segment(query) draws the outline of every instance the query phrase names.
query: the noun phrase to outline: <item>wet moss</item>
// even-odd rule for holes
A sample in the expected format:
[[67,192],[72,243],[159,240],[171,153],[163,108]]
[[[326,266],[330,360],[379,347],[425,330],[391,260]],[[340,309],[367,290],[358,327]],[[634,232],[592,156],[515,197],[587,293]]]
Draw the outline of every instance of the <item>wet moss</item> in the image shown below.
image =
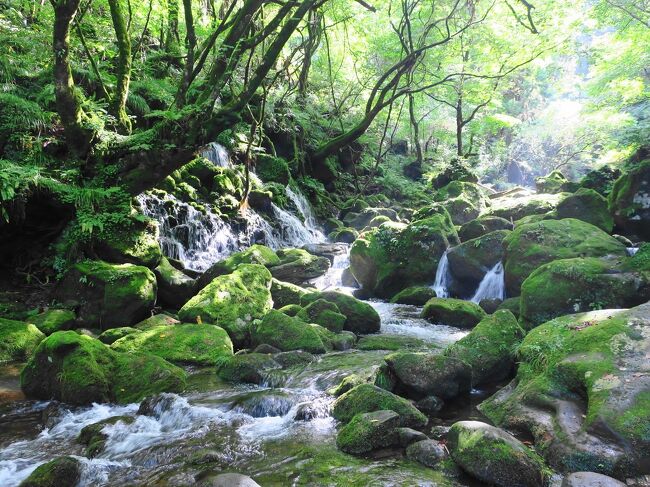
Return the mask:
[[41,341],[46,337],[35,325],[18,321],[11,320],[0,318],[0,363],[11,361],[24,361],[31,357]]
[[394,303],[419,306],[423,306],[429,299],[436,297],[435,291],[429,287],[425,286],[412,286],[401,291],[392,297],[390,302]]
[[267,344],[275,347],[283,351],[298,350],[303,350],[312,353],[324,353],[327,351],[319,333],[309,324],[297,318],[288,316],[276,310],[272,310],[251,330],[251,337],[253,345]]
[[485,311],[478,305],[471,302],[458,299],[446,298],[431,298],[425,305],[420,316],[433,323],[444,324],[461,328],[471,328],[478,324],[486,315]]
[[76,315],[73,311],[62,309],[50,309],[30,318],[30,320],[39,330],[47,335],[54,333],[56,331],[67,330],[74,327]]
[[339,312],[340,311],[337,305],[329,301],[323,299],[319,299],[310,303],[299,311],[296,315],[296,317],[308,323],[315,323],[324,327],[333,332],[337,333],[342,331],[347,317]]
[[20,487],[66,487],[72,485],[76,485],[81,476],[81,466],[80,461],[72,457],[66,456],[64,457],[59,457],[36,468],[28,478],[21,482]]

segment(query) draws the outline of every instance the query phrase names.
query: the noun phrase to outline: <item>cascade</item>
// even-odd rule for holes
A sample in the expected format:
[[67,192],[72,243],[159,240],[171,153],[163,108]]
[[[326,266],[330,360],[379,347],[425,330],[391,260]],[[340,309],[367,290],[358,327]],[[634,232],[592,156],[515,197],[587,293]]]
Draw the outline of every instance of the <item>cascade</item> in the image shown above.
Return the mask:
[[445,250],[439,262],[436,273],[435,282],[431,287],[436,293],[437,297],[444,298],[449,297],[449,293],[448,289],[451,279],[448,261],[447,250]]
[[209,160],[216,166],[226,168],[232,167],[232,164],[229,153],[225,147],[215,142],[212,142],[206,146],[199,152],[201,156]]
[[503,262],[498,262],[495,266],[486,273],[479,285],[471,301],[478,304],[481,300],[488,299],[498,299],[503,300],[505,297],[505,284]]
[[627,249],[626,249],[629,256],[634,256],[637,252],[639,249],[639,247],[627,247]]
[[302,216],[304,221],[304,224],[316,240],[313,243],[323,242],[327,239],[320,229],[317,220],[307,199],[301,192],[295,192],[288,184],[285,189],[287,197],[292,201]]

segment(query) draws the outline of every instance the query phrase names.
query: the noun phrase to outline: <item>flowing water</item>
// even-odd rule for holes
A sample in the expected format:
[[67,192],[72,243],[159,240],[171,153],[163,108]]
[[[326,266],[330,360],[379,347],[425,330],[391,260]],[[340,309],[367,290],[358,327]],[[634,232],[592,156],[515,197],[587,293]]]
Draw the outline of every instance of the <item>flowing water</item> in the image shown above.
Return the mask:
[[232,167],[232,163],[230,157],[230,155],[225,147],[215,142],[212,142],[199,151],[199,154],[212,162],[216,166],[226,168]]
[[449,291],[448,289],[451,282],[451,275],[449,269],[448,258],[447,254],[449,250],[446,250],[441,257],[437,269],[434,283],[431,287],[436,293],[436,297],[443,298],[449,297]]
[[471,301],[478,304],[481,301],[485,299],[497,299],[501,300],[505,299],[505,280],[503,262],[498,262],[495,266],[486,273],[479,285]]

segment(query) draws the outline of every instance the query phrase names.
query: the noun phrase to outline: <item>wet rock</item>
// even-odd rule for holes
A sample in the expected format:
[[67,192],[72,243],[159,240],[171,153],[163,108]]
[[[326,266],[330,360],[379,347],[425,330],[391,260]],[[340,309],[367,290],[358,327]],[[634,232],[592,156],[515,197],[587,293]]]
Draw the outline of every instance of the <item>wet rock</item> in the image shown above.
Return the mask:
[[328,258],[332,263],[336,255],[343,255],[347,253],[348,247],[349,246],[338,243],[313,243],[302,246],[302,249],[314,255]]
[[392,297],[390,302],[393,303],[409,305],[422,306],[430,299],[436,297],[436,293],[432,288],[425,286],[412,286],[401,291]]
[[217,366],[217,373],[219,377],[227,381],[234,382],[240,382],[256,384],[261,384],[265,382],[270,371],[281,368],[281,365],[267,354],[250,353],[246,354],[238,354],[221,362]]
[[355,288],[359,286],[359,285],[351,271],[349,267],[347,267],[347,268],[343,270],[341,277],[341,284],[346,287],[351,287]]
[[416,442],[406,448],[406,456],[410,459],[418,462],[428,467],[434,467],[448,456],[446,451],[442,444],[437,441],[429,439],[424,439],[424,440]]
[[253,353],[268,354],[275,354],[281,352],[281,350],[276,347],[266,344],[259,344],[253,351]]
[[291,304],[280,308],[277,310],[287,315],[292,317],[296,317],[298,313],[302,310],[301,306],[297,304]]
[[59,457],[38,467],[24,480],[20,483],[20,487],[65,487],[77,484],[81,477],[81,463],[75,458],[68,456]]
[[410,428],[402,427],[396,429],[399,441],[399,445],[403,447],[407,447],[414,443],[423,441],[429,438],[423,433],[419,431]]
[[336,442],[338,448],[345,452],[358,455],[369,452],[376,449],[388,447],[395,444],[399,441],[396,433],[396,429],[400,424],[400,416],[395,412],[391,410],[380,410],[372,412],[357,414],[351,419],[349,423],[342,428],[337,435]]
[[271,345],[283,351],[298,350],[302,350],[312,353],[325,353],[327,350],[320,335],[313,326],[297,318],[288,316],[281,312],[276,310],[272,310],[266,314],[259,324],[255,325],[251,330],[251,340],[254,345],[264,343]]
[[513,230],[513,223],[501,217],[486,215],[470,221],[462,225],[458,233],[460,240],[463,242],[480,237],[489,233],[500,230]]
[[267,417],[276,417],[286,415],[293,406],[293,402],[287,393],[275,390],[255,391],[237,400],[233,407],[234,410],[251,416],[256,418]]
[[277,252],[280,259],[280,263],[270,268],[274,279],[298,285],[304,284],[311,280],[323,275],[329,270],[331,263],[328,258],[313,255],[306,251],[301,249],[284,249]]
[[565,477],[562,482],[561,487],[626,487],[626,484],[610,477],[592,472],[575,472]]
[[501,305],[503,300],[494,298],[496,299],[484,299],[479,302],[479,306],[488,314],[491,314],[498,310]]
[[280,264],[280,260],[275,251],[263,245],[254,244],[242,251],[233,253],[227,258],[215,263],[202,274],[196,281],[196,290],[199,291],[209,284],[217,277],[233,273],[241,264],[256,264],[268,267]]
[[308,304],[297,313],[296,317],[308,323],[315,323],[324,327],[333,332],[337,333],[342,331],[347,317],[341,313],[337,305],[329,301],[322,299],[318,299]]
[[359,385],[367,383],[368,381],[362,377],[356,374],[352,374],[347,376],[341,381],[339,385],[328,390],[328,393],[336,397],[338,397],[355,387]]
[[119,422],[126,424],[131,424],[136,419],[131,416],[114,416],[86,426],[81,430],[76,440],[77,442],[86,446],[85,453],[85,457],[92,458],[100,454],[104,449],[108,435],[103,432],[104,427],[108,425],[113,425]]
[[440,324],[444,324],[461,328],[471,328],[477,325],[486,315],[485,311],[476,304],[471,302],[458,299],[446,298],[431,298],[425,305],[420,316],[433,323]]
[[158,300],[160,304],[174,309],[178,309],[184,305],[194,294],[196,289],[196,281],[186,274],[172,266],[164,256],[159,265],[153,270],[158,284]]
[[47,335],[49,335],[57,331],[69,330],[75,326],[75,313],[69,310],[61,309],[49,309],[35,316],[29,318],[29,321],[35,325],[40,331]]
[[210,476],[201,480],[197,485],[200,487],[259,487],[261,486],[248,476],[236,473],[223,473],[218,475]]
[[548,474],[543,461],[538,455],[505,431],[487,424],[475,421],[460,421],[451,426],[447,439],[447,444],[453,459],[462,469],[472,476],[491,485],[496,485],[502,487],[538,487],[545,484],[545,480]]
[[431,416],[436,414],[442,409],[444,405],[444,401],[436,396],[430,395],[416,402],[416,407],[421,411]]
[[105,331],[100,334],[97,338],[103,343],[107,345],[110,345],[116,341],[126,336],[131,334],[142,333],[142,331],[136,328],[130,327],[120,327],[118,328],[112,328]]
[[304,307],[320,298],[333,303],[339,308],[340,313],[347,317],[343,329],[358,334],[364,334],[375,333],[380,330],[380,317],[374,308],[369,304],[346,294],[334,291],[324,291],[322,292],[313,292],[302,297],[301,303]]
[[335,242],[344,243],[350,244],[354,242],[359,235],[358,231],[352,228],[348,227],[344,227],[333,230],[327,237]]
[[0,318],[0,363],[12,361],[22,361],[26,360],[32,356],[37,348],[40,342],[45,338],[45,334],[38,329],[34,324]]
[[609,197],[609,207],[614,217],[616,225],[624,235],[637,235],[644,239],[650,239],[650,160],[645,160],[628,172],[624,173],[614,184],[612,191]]
[[309,293],[309,291],[297,285],[272,279],[271,286],[271,292],[274,308],[278,309],[290,305],[299,305],[303,296]]
[[277,353],[273,355],[273,359],[278,363],[284,368],[287,368],[302,365],[306,365],[316,360],[316,358],[313,354],[299,350],[294,351],[289,351],[285,352]]
[[611,234],[614,224],[614,222],[609,210],[607,200],[601,195],[592,189],[581,188],[575,193],[564,198],[557,206],[556,210],[547,214],[547,217],[560,219],[569,218],[573,218],[581,220],[596,226],[606,232]]
[[310,421],[319,417],[319,410],[311,403],[303,403],[298,406],[294,417],[294,421]]
[[433,395],[445,399],[450,399],[462,393],[469,392],[471,385],[471,369],[463,360],[438,354],[406,352],[399,352],[386,356],[385,360],[391,372],[398,380],[398,387],[403,389],[409,394],[417,397]]
[[272,210],[272,195],[271,191],[256,190],[254,189],[249,192],[248,199],[250,206],[254,209],[261,211],[267,211]]
[[427,422],[427,418],[410,403],[409,401],[390,392],[371,384],[363,384],[355,387],[342,395],[334,402],[332,412],[333,417],[343,422],[349,422],[355,414],[370,412],[385,409],[389,409],[396,412],[400,418],[400,425],[415,428],[421,428],[425,426]]

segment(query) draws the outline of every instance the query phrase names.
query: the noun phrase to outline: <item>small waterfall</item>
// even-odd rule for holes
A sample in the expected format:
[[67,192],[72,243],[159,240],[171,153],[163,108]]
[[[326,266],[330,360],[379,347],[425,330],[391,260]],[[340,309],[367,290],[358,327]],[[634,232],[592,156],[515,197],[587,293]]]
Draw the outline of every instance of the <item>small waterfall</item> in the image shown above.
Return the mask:
[[633,256],[638,252],[639,248],[640,247],[627,247],[627,249],[626,249],[629,256]]
[[505,297],[505,284],[503,262],[498,262],[495,266],[486,273],[479,285],[475,294],[471,299],[471,301],[478,304],[481,300],[488,299],[498,299],[503,300]]
[[312,234],[315,241],[311,243],[315,243],[323,242],[327,239],[320,229],[317,220],[309,203],[305,196],[299,192],[295,192],[288,184],[285,190],[287,196],[294,204],[302,216],[306,227]]
[[301,220],[291,213],[272,203],[272,210],[275,217],[275,222],[278,227],[279,235],[279,241],[285,246],[289,246],[300,247],[306,244],[313,243],[318,243],[324,241],[325,237],[320,232],[316,233],[305,225]]
[[439,262],[436,273],[435,282],[431,287],[436,293],[437,297],[444,298],[450,297],[448,289],[451,279],[448,261],[448,250],[445,250]]
[[199,154],[212,162],[216,166],[226,168],[232,167],[232,163],[228,152],[226,148],[220,144],[216,142],[212,142],[200,150]]
[[[349,253],[350,249],[349,246],[345,253],[338,254],[334,256],[332,264],[326,274],[312,281],[313,286],[320,290],[327,290],[344,288],[342,281],[343,272],[350,266],[350,255]],[[353,288],[348,288],[343,292],[351,292]]]

